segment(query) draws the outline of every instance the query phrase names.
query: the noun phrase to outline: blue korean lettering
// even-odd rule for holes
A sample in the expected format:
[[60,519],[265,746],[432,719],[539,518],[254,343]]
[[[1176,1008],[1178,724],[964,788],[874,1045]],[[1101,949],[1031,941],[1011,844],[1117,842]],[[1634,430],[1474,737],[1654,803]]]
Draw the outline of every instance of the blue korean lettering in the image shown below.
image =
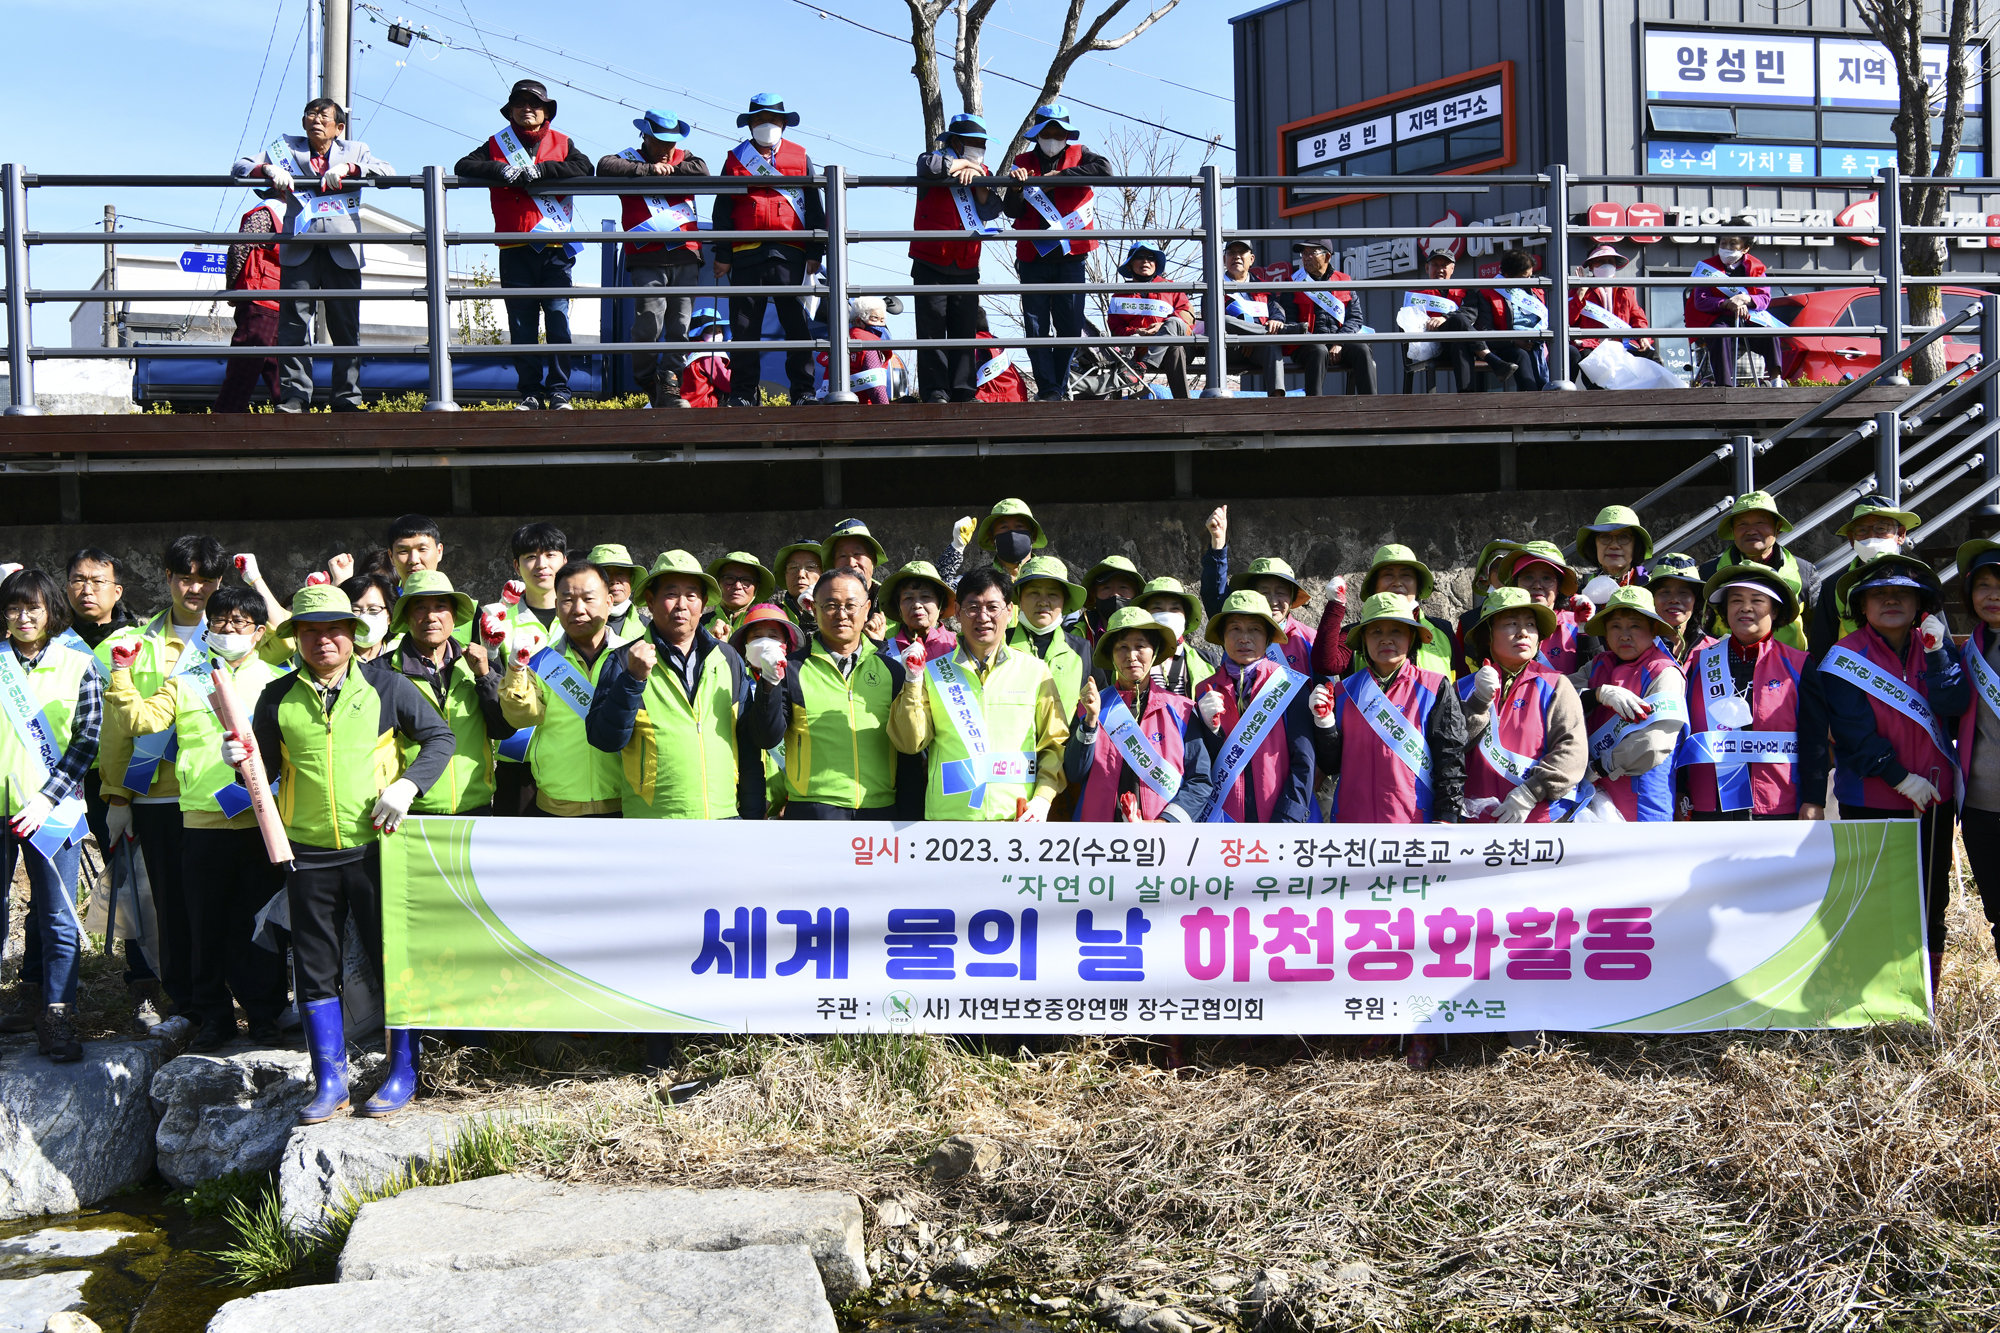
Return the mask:
[[702,949],[691,967],[694,974],[705,974],[712,966],[718,976],[731,976],[738,979],[766,977],[766,909],[738,907],[733,911],[733,924],[727,928],[722,927],[720,911],[711,907],[704,912]]
[[885,937],[888,978],[912,980],[946,980],[955,978],[955,913],[949,909],[891,909],[888,920],[889,934]]
[[[965,969],[967,977],[1037,979],[1037,948],[1038,910],[1029,907],[1020,913],[1018,964],[1003,962],[970,962]],[[989,908],[974,914],[968,922],[967,942],[975,952],[987,957],[1003,957],[1015,946],[1017,934],[1014,919],[1006,912]]]
[[814,965],[816,979],[846,978],[848,974],[849,932],[849,912],[847,908],[831,909],[821,907],[813,914],[797,908],[780,910],[776,918],[780,925],[794,927],[795,944],[792,956],[776,965],[776,975],[789,976],[801,971],[809,962]]
[[1142,910],[1136,907],[1126,910],[1124,930],[1095,928],[1093,912],[1089,909],[1079,910],[1076,919],[1076,936],[1080,946],[1079,977],[1086,981],[1144,981],[1143,938],[1151,927]]

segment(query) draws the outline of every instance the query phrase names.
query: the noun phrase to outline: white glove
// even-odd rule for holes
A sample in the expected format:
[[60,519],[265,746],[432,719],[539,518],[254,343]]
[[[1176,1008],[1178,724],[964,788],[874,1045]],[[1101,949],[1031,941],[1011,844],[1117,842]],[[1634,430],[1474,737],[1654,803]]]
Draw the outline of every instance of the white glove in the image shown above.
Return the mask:
[[761,637],[746,645],[744,656],[745,663],[760,675],[767,675],[773,667],[786,659],[785,647],[781,641],[766,637]]
[[335,166],[329,168],[320,179],[321,192],[329,193],[338,191],[348,168],[344,166]]
[[1588,803],[1586,809],[1593,818],[1591,822],[1612,823],[1626,822],[1622,813],[1608,794],[1602,791],[1595,791]]
[[0,580],[8,577],[22,569],[23,565],[17,562],[0,562]]
[[1497,798],[1483,797],[1466,797],[1462,803],[1462,811],[1466,821],[1475,821],[1497,808],[1502,803]]
[[1918,630],[1926,653],[1953,646],[1947,624],[1938,615],[1932,615],[1925,618],[1921,623]]
[[1617,590],[1618,584],[1607,575],[1600,574],[1589,581],[1582,590],[1582,595],[1598,607],[1607,604],[1610,598]]
[[272,187],[284,194],[291,194],[294,190],[294,179],[290,171],[274,162],[267,167],[266,177]]
[[1608,684],[1596,688],[1596,698],[1599,703],[1609,708],[1625,721],[1634,721],[1651,715],[1652,707],[1642,697],[1631,691],[1616,685]]
[[234,563],[239,575],[245,583],[253,586],[261,580],[261,573],[257,558],[254,554],[242,553],[234,556]]
[[1309,697],[1309,705],[1315,727],[1322,729],[1332,729],[1336,723],[1335,703],[1332,694],[1331,686],[1325,682],[1313,687]]
[[1568,599],[1563,609],[1568,610],[1580,626],[1596,615],[1597,605],[1591,598],[1579,594]]
[[1537,803],[1524,785],[1517,785],[1502,799],[1495,822],[1506,824],[1525,822]]
[[1334,578],[1328,586],[1328,599],[1344,604],[1346,599],[1347,589],[1347,581],[1344,575]]
[[517,182],[525,176],[525,167],[521,164],[510,162],[503,169],[503,178],[510,184]]
[[1212,690],[1202,695],[1197,702],[1197,710],[1205,724],[1212,728],[1216,727],[1217,721],[1224,710],[1224,701],[1220,693]]
[[959,518],[954,525],[951,545],[954,550],[963,551],[976,527],[976,520],[970,515]]
[[525,648],[531,658],[548,645],[548,635],[538,624],[529,624],[517,627],[513,632],[509,641],[509,650],[516,655]]
[[121,805],[108,805],[105,819],[107,836],[110,846],[105,849],[106,853],[132,835],[133,819],[132,807],[128,804]]
[[384,832],[394,832],[407,815],[408,811],[418,794],[415,785],[406,778],[399,778],[383,790],[373,808],[370,818],[377,829]]
[[1018,816],[1018,822],[1046,822],[1051,800],[1043,795],[1026,800]]
[[1650,772],[1670,759],[1678,743],[1680,728],[1678,722],[1661,721],[1625,738],[1612,748],[1602,763],[1607,778],[1631,778]]
[[26,800],[21,811],[12,819],[12,826],[18,837],[27,838],[40,829],[53,812],[54,804],[44,795],[38,792]]
[[233,768],[239,768],[249,760],[251,753],[249,745],[230,734],[225,734],[221,743],[221,751],[226,763]]
[[1940,799],[1940,793],[1934,785],[1922,777],[1912,773],[1894,785],[1894,789],[1911,801],[1920,812]]
[[1490,703],[1497,693],[1501,683],[1499,671],[1493,665],[1488,664],[1481,667],[1475,675],[1472,696],[1475,702],[1483,705]]

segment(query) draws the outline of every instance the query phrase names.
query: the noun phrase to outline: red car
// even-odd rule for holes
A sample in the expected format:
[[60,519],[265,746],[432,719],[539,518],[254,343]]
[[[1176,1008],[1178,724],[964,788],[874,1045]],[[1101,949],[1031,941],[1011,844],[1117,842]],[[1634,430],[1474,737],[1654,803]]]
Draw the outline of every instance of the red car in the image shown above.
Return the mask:
[[[1803,380],[1837,384],[1876,367],[1882,351],[1879,336],[1837,334],[1782,339],[1783,379],[1792,384]],[[1770,312],[1790,326],[1823,328],[1868,327],[1882,324],[1881,288],[1837,288],[1803,292],[1773,299]],[[1953,367],[1979,351],[1976,323],[1945,337],[1946,364]],[[1973,288],[1949,286],[1944,289],[1943,305],[1945,318],[1959,314],[1970,303],[1992,295]],[[1907,294],[1903,298],[1903,319],[1908,320]]]

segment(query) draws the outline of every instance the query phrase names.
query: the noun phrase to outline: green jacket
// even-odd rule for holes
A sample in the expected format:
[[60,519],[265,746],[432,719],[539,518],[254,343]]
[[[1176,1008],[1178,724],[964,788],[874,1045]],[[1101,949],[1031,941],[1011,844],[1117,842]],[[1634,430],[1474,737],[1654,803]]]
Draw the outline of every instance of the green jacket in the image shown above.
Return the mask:
[[906,678],[903,668],[863,639],[852,674],[844,679],[824,645],[815,634],[804,651],[790,658],[782,695],[784,726],[784,794],[788,800],[859,809],[883,809],[895,803],[898,755],[886,731],[891,705]]
[[[76,704],[86,676],[97,669],[93,654],[51,641],[31,671],[24,671],[29,701],[47,724],[58,760],[69,747]],[[11,722],[0,722],[0,776],[6,783],[6,814],[9,819],[19,813],[28,798],[38,793],[50,777],[38,748],[31,753]],[[0,646],[0,652],[13,653],[11,646]]]
[[1051,631],[1044,642],[1025,625],[1016,621],[1007,638],[1008,646],[1021,648],[1042,660],[1055,684],[1062,706],[1065,723],[1074,720],[1083,681],[1088,669],[1090,650],[1082,639],[1058,627]]
[[[441,703],[428,678],[420,673],[416,660],[419,651],[406,640],[376,659],[410,680],[424,701],[439,713],[455,735],[455,751],[440,777],[410,809],[417,814],[456,814],[489,806],[494,798],[497,743],[514,734],[515,728],[505,720],[499,705],[497,673],[476,676],[468,659],[455,647],[449,652],[444,699]],[[413,760],[419,747],[407,738],[401,745],[404,764]]]
[[[535,779],[537,807],[551,814],[566,816],[606,813],[620,808],[620,755],[595,750],[587,739],[584,715],[557,696],[553,686],[534,672],[510,669],[498,695],[503,715],[512,728],[533,728],[526,756]],[[586,664],[565,635],[559,642],[563,659],[594,692],[618,642],[608,637],[594,664]]]

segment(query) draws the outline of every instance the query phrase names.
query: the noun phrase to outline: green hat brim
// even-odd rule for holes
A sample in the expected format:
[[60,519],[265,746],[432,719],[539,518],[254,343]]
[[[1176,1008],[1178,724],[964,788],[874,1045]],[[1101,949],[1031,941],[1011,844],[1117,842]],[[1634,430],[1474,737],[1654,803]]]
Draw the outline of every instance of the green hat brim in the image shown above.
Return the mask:
[[1894,518],[1905,530],[1905,536],[1912,535],[1921,524],[1921,517],[1913,512],[1881,508],[1869,508],[1860,513],[1854,514],[1836,531],[1839,536],[1852,540],[1851,529],[1854,525],[1864,519],[1884,516]]
[[1718,522],[1717,535],[1719,539],[1726,542],[1733,541],[1733,533],[1736,519],[1743,513],[1756,512],[1770,513],[1777,522],[1776,531],[1781,534],[1791,532],[1794,526],[1776,509],[1760,505],[1752,505],[1740,509],[1732,508],[1724,513]]
[[1596,554],[1595,539],[1598,534],[1628,528],[1637,533],[1640,540],[1640,548],[1636,554],[1634,564],[1652,557],[1653,551],[1653,539],[1644,527],[1636,523],[1591,524],[1580,527],[1577,532],[1576,543],[1579,558],[1594,564],[1599,564]]
[[1434,591],[1435,581],[1431,570],[1413,555],[1409,558],[1398,557],[1378,560],[1372,563],[1363,576],[1361,593],[1364,598],[1374,594],[1374,580],[1380,570],[1391,565],[1404,565],[1418,570],[1420,580],[1420,590],[1415,600],[1420,603],[1428,599]]
[[1179,641],[1170,628],[1155,621],[1150,621],[1146,624],[1126,624],[1122,626],[1107,626],[1096,643],[1092,656],[1094,665],[1105,670],[1114,670],[1109,659],[1114,640],[1135,629],[1153,635],[1156,647],[1156,663],[1163,663],[1178,650]]
[[1059,583],[1065,590],[1064,614],[1073,614],[1083,608],[1088,595],[1087,590],[1082,586],[1057,577],[1051,573],[1041,572],[1024,577],[1015,584],[1017,604],[1021,589],[1030,583],[1043,581]]
[[1559,622],[1553,609],[1531,601],[1523,605],[1506,605],[1484,612],[1468,634],[1469,646],[1475,648],[1479,657],[1489,657],[1491,621],[1500,615],[1524,609],[1534,612],[1541,640],[1545,643],[1556,634]]
[[1774,629],[1794,623],[1798,619],[1801,609],[1798,597],[1775,571],[1760,573],[1757,567],[1739,564],[1719,568],[1702,587],[1700,598],[1703,610],[1697,612],[1696,623],[1704,623],[1708,614],[1720,614],[1720,610],[1711,599],[1722,589],[1733,583],[1753,582],[1772,595],[1779,608],[1773,619]]
[[1232,576],[1228,584],[1228,592],[1255,591],[1254,582],[1260,578],[1270,577],[1282,579],[1293,587],[1294,594],[1290,609],[1296,609],[1308,603],[1310,599],[1295,575],[1272,570],[1257,570],[1253,567]]
[[1503,555],[1510,551],[1517,552],[1521,549],[1522,543],[1509,539],[1496,539],[1487,543],[1482,549],[1477,566],[1474,571],[1475,584],[1485,580],[1489,575],[1492,565]]
[[1273,643],[1284,643],[1289,635],[1283,625],[1269,614],[1268,602],[1256,608],[1245,605],[1231,605],[1231,601],[1245,594],[1251,597],[1260,596],[1253,590],[1237,589],[1208,621],[1203,634],[1204,640],[1217,647],[1222,647],[1224,622],[1231,616],[1250,615],[1263,621],[1271,631]]
[[748,552],[737,551],[728,553],[711,562],[705,567],[708,574],[715,582],[719,599],[719,574],[725,564],[738,564],[753,569],[758,576],[751,604],[767,601],[775,592],[777,584],[776,575]]
[[1002,512],[998,506],[980,521],[975,530],[974,543],[989,552],[994,550],[993,526],[999,519],[1007,517],[1018,517],[1028,524],[1031,534],[1031,550],[1046,549],[1047,539],[1041,524],[1024,504],[1018,512],[1011,509]]
[[1649,619],[1667,636],[1674,637],[1678,635],[1677,629],[1655,611],[1648,612],[1638,605],[1608,605],[1598,610],[1582,628],[1583,633],[1596,637],[1603,637],[1610,615],[1620,612],[1629,612],[1639,614]]
[[1848,607],[1857,621],[1862,620],[1861,609],[1853,603],[1853,590],[1861,583],[1889,564],[1908,570],[1923,586],[1928,599],[1928,609],[1935,611],[1942,607],[1942,594],[1935,573],[1927,563],[1915,557],[1892,554],[1883,556],[1850,570],[1841,577],[1836,586],[1837,602]]
[[820,558],[823,571],[833,567],[832,552],[835,543],[844,540],[862,540],[867,543],[878,568],[888,563],[887,553],[878,540],[869,532],[855,531],[835,534],[819,545]]
[[1967,541],[1959,546],[1956,553],[1955,562],[1961,578],[1969,580],[1973,570],[1973,562],[1981,555],[1989,551],[2000,551],[2000,540],[1981,538]]
[[1574,568],[1558,560],[1551,560],[1546,556],[1531,552],[1518,552],[1515,568],[1507,576],[1507,586],[1519,586],[1514,583],[1520,565],[1524,560],[1529,563],[1538,562],[1551,565],[1560,572],[1558,597],[1566,599],[1577,595],[1581,582],[1580,577]]
[[775,575],[781,578],[790,555],[802,551],[811,553],[824,569],[825,562],[822,544],[815,542],[796,542],[783,547],[778,550],[770,563],[770,567]]
[[420,590],[403,593],[399,596],[391,612],[390,631],[402,630],[407,633],[406,609],[408,604],[416,598],[441,596],[450,598],[454,606],[454,625],[470,623],[477,613],[477,605],[469,595],[458,591]]
[[634,598],[642,603],[650,600],[650,587],[660,578],[672,575],[680,575],[697,579],[704,587],[706,599],[705,605],[712,607],[719,604],[720,596],[719,584],[712,575],[697,567],[693,569],[651,568],[634,587]]
[[1177,590],[1148,584],[1133,604],[1143,608],[1145,603],[1157,597],[1170,597],[1180,601],[1185,612],[1188,631],[1192,632],[1203,624],[1205,614],[1198,598],[1184,589]]
[[1112,573],[1123,574],[1133,579],[1143,589],[1145,581],[1130,560],[1121,556],[1112,556],[1100,561],[1087,572],[1082,581],[1087,593],[1094,590],[1098,582]]
[[1365,618],[1346,628],[1344,636],[1349,649],[1358,652],[1362,651],[1363,632],[1368,624],[1386,622],[1409,625],[1417,631],[1417,644],[1431,644],[1436,637],[1430,626],[1419,618],[1389,615],[1377,615]]
[[360,614],[352,611],[344,612],[328,610],[292,614],[289,618],[289,623],[329,623],[345,620],[360,622]]
[[940,618],[956,614],[956,592],[940,578],[917,571],[901,570],[879,585],[878,601],[887,616],[899,622],[899,602],[901,586],[913,582],[928,583],[940,591]]

